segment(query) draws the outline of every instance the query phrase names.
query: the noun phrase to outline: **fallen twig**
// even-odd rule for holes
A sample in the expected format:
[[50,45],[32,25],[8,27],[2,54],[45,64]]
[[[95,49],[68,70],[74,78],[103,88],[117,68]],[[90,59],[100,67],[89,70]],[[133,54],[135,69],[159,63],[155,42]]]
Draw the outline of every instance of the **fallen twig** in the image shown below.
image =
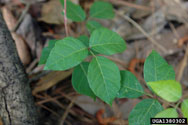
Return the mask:
[[139,31],[143,33],[143,35],[144,35],[150,40],[148,41],[152,41],[150,42],[155,45],[161,50],[166,53],[167,53],[166,47],[165,49],[162,45],[161,45],[148,34],[141,26],[129,17],[125,15],[124,14],[117,11],[116,12],[117,14],[122,17],[129,22],[135,26]]
[[71,101],[71,102],[68,106],[66,110],[61,119],[60,124],[61,125],[63,125],[67,116],[70,111],[71,107],[73,106],[76,99],[76,97],[74,97]]
[[180,67],[179,70],[177,74],[177,81],[181,81],[186,65],[187,67],[188,55],[188,46],[187,46],[185,54],[183,59],[180,63]]

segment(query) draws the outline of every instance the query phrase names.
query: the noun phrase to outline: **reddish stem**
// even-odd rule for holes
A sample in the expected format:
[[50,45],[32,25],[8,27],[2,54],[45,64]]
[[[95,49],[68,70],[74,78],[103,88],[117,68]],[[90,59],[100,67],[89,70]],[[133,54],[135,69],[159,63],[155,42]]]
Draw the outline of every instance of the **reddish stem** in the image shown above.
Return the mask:
[[67,18],[67,0],[64,0],[64,24],[65,26],[66,36],[69,36],[68,31]]

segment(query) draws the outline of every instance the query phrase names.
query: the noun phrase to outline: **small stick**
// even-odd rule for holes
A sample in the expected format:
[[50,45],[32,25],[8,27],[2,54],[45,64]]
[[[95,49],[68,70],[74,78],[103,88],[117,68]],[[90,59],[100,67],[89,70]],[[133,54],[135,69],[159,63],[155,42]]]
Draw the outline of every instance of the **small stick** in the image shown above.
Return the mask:
[[74,104],[74,103],[76,99],[76,97],[74,97],[71,101],[71,102],[68,106],[64,114],[61,119],[60,125],[63,125],[68,114],[69,114],[70,110]]
[[180,63],[181,66],[180,67],[179,71],[177,75],[177,81],[179,81],[180,82],[182,78],[186,65],[187,67],[188,53],[188,46],[187,46],[185,54],[183,59]]
[[152,41],[150,42],[155,45],[161,50],[166,53],[167,53],[166,47],[165,49],[162,45],[161,45],[155,40],[151,37],[150,36],[142,27],[129,17],[125,15],[124,15],[121,13],[117,11],[116,12],[117,14],[122,17],[126,20],[132,24],[142,33],[144,34],[142,35],[144,35],[150,40],[148,41]]
[[23,11],[16,24],[13,30],[13,32],[17,32],[16,31],[20,25],[27,13],[31,5],[31,3],[26,3],[26,6]]

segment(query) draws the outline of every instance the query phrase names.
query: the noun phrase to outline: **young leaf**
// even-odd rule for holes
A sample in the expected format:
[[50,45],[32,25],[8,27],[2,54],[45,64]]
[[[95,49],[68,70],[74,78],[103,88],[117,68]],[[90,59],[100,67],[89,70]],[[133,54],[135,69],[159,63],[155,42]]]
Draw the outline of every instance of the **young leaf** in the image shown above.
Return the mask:
[[188,119],[188,99],[185,99],[181,105],[181,110],[184,117]]
[[169,65],[168,64],[156,51],[152,51],[152,52],[147,58],[144,64],[144,78],[146,82],[149,82],[163,80],[175,80],[175,73],[173,67]]
[[166,109],[158,113],[155,117],[156,118],[178,118],[178,114],[175,108],[170,108]]
[[108,59],[104,57],[98,56],[97,56],[93,58],[89,65],[88,71],[88,75],[89,85],[92,90],[94,93],[94,94],[107,103],[111,105],[113,100],[116,96],[120,88],[120,73],[118,68],[115,63],[114,63]]
[[129,125],[141,125],[139,124],[146,125],[150,125],[150,118],[154,117],[157,113],[163,110],[163,108],[160,103],[156,100],[152,99],[145,99],[143,100],[136,105],[129,115],[128,122],[129,120]]
[[[81,22],[85,20],[86,16],[85,11],[81,8],[82,7],[78,5],[73,3],[69,0],[67,0],[67,5],[66,3],[67,7],[67,18],[71,19],[73,21],[77,22]],[[60,0],[61,3],[64,9],[64,0]]]
[[123,52],[126,48],[126,46],[125,42],[121,37],[121,36],[114,32],[105,28],[99,28],[94,31],[93,32],[91,35],[89,43],[90,48],[95,51],[102,54],[111,55],[117,53]]
[[55,45],[55,44],[57,40],[50,40],[49,43],[48,47],[46,47],[42,50],[42,54],[40,58],[39,65],[44,64],[45,64],[48,58],[51,51]]
[[56,43],[54,48],[52,49],[47,61],[44,69],[47,70],[66,70],[75,66],[81,63],[88,55],[88,48],[80,41],[74,38],[70,37],[67,37],[62,40],[58,40]]
[[181,98],[182,94],[182,89],[180,83],[174,80],[160,80],[162,81],[148,82],[148,84],[156,94],[165,100],[169,102],[175,102],[177,101]]
[[117,97],[120,98],[138,98],[138,97],[143,95],[144,93],[144,91],[142,87],[137,79],[131,72],[127,71],[122,71],[120,72],[121,76],[121,88],[119,92]]
[[83,35],[82,35],[77,38],[77,39],[83,42],[85,46],[89,47],[89,38],[87,36]]
[[101,27],[102,25],[99,23],[95,21],[88,21],[86,25],[87,28],[90,33],[91,33],[96,29]]
[[84,62],[82,63],[76,67],[75,67],[73,72],[72,75],[72,83],[73,87],[78,93],[86,95],[91,97],[95,99],[96,97],[95,95],[90,88],[89,85],[87,77],[88,68],[89,64],[88,62]]
[[114,14],[113,7],[110,3],[101,1],[98,1],[94,3],[93,4],[90,9],[90,17],[97,18],[106,19],[110,19],[114,18],[115,12]]

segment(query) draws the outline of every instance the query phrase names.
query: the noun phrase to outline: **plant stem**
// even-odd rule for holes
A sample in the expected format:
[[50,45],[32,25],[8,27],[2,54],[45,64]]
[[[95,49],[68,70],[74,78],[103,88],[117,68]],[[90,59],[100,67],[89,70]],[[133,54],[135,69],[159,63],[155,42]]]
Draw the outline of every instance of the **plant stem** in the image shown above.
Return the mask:
[[91,53],[93,57],[97,57],[96,56],[91,50],[89,52]]
[[153,95],[152,95],[148,93],[144,92],[144,94],[152,98],[153,98]]
[[67,19],[67,0],[64,0],[64,23],[66,34],[66,36],[69,36],[68,30]]
[[179,100],[175,107],[176,110],[181,102],[181,100]]

